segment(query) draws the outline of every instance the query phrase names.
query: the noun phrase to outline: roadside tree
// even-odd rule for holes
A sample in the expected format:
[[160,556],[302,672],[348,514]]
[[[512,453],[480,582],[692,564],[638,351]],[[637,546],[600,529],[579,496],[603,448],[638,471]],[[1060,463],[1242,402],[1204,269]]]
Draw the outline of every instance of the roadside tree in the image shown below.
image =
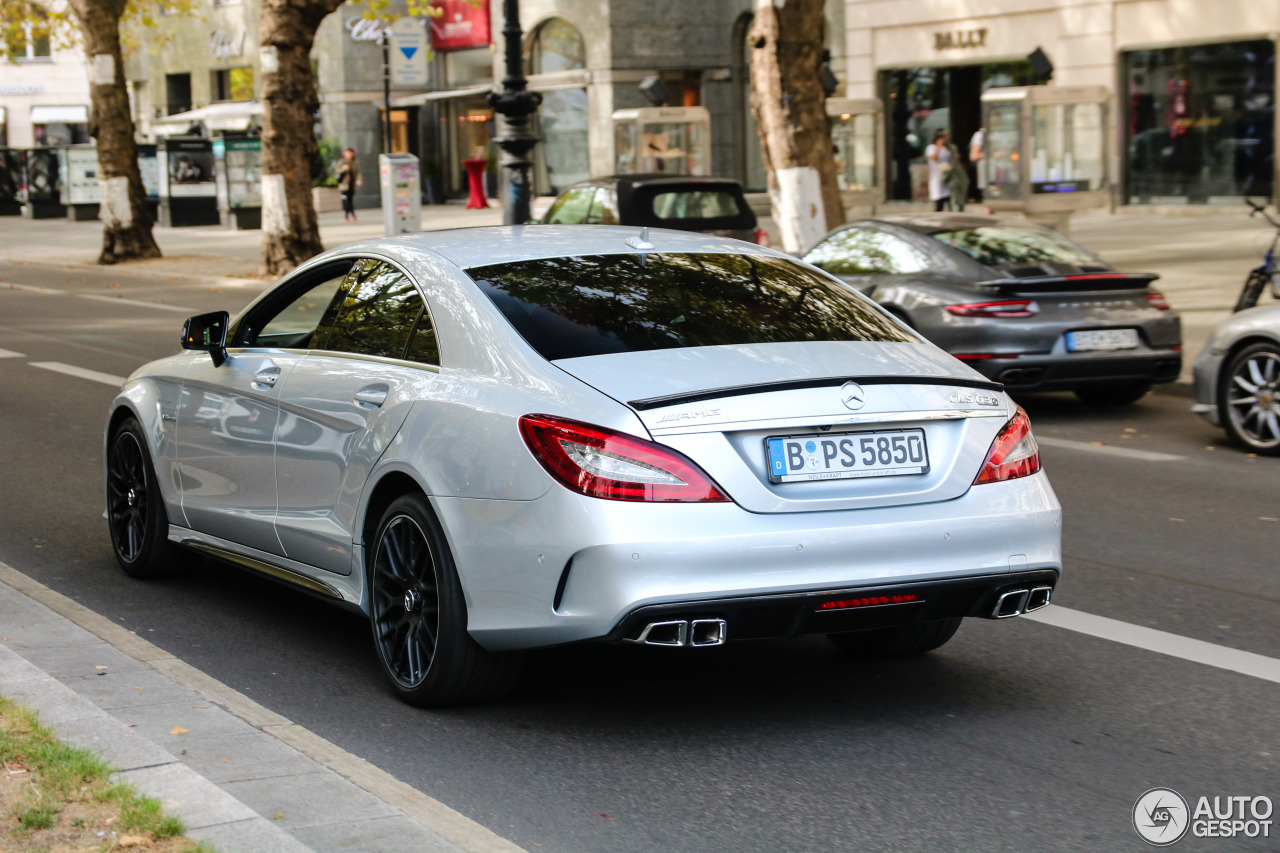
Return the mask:
[[[108,264],[135,259],[158,257],[161,253],[152,233],[152,222],[138,165],[134,126],[124,75],[121,24],[126,20],[144,27],[153,24],[152,16],[160,7],[159,0],[66,0],[66,5],[25,0],[6,0],[0,7],[0,28],[8,44],[31,36],[48,39],[63,46],[79,42],[84,49],[90,85],[91,111],[90,135],[96,139],[101,191],[100,218],[103,224],[103,241],[98,263]],[[165,4],[183,12],[188,2]]]
[[757,124],[774,218],[780,230],[784,249],[793,253],[807,248],[844,220],[821,74],[825,45],[824,0],[757,0],[754,19],[749,35],[752,108]]

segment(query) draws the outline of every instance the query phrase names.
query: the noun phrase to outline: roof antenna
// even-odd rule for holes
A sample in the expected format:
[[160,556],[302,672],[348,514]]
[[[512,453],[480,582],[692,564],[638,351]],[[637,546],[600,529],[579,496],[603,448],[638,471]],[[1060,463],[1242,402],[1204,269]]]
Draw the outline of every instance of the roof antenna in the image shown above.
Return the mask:
[[649,240],[649,227],[642,228],[638,238],[634,237],[626,238],[625,243],[635,249],[641,252],[653,251],[656,247]]

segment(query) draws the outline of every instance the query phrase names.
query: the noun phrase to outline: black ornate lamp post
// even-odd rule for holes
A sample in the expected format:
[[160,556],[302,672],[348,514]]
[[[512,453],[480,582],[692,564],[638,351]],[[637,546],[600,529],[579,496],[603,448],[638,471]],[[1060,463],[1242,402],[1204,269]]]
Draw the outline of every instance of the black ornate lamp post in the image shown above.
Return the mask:
[[505,173],[506,194],[503,200],[503,222],[508,225],[525,224],[531,217],[532,178],[530,153],[539,138],[531,131],[530,120],[542,101],[541,94],[527,91],[527,82],[523,72],[522,32],[519,20],[518,0],[504,0],[504,24],[503,31],[506,72],[502,90],[491,92],[488,99],[492,108],[504,118],[499,122],[500,132],[495,141],[503,151],[501,165]]

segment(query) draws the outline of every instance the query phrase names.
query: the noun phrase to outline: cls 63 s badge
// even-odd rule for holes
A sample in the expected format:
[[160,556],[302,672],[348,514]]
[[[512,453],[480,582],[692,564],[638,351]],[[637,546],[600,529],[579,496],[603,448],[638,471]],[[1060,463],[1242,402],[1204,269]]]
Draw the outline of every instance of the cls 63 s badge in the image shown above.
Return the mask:
[[949,401],[952,403],[967,403],[977,405],[999,406],[1003,404],[998,396],[979,392],[956,392],[949,395]]

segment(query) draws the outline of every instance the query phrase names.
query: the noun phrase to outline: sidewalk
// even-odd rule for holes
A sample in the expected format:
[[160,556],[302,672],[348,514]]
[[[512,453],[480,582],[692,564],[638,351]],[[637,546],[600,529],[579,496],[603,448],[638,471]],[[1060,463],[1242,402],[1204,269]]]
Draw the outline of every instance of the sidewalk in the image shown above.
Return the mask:
[[[1214,326],[1228,315],[1248,271],[1259,263],[1272,235],[1266,223],[1227,213],[1208,217],[1193,211],[1184,216],[1093,213],[1076,216],[1071,222],[1071,236],[1123,270],[1159,272],[1161,279],[1157,285],[1182,314],[1185,340],[1183,381],[1190,382],[1190,365]],[[261,239],[259,231],[231,231],[215,226],[188,228],[155,228],[154,234],[166,257],[121,265],[115,269],[143,274],[184,276],[195,282],[230,279],[251,280],[261,288],[267,281],[255,278]],[[0,217],[0,259],[63,266],[95,263],[101,239],[101,223]],[[360,222],[344,223],[339,213],[320,214],[321,237],[327,249],[383,234],[380,210],[360,210]],[[424,206],[421,219],[423,231],[501,224],[501,209],[467,210],[459,204]],[[760,224],[772,233],[772,221],[766,218]]]
[[227,687],[118,625],[0,563],[0,694],[30,708],[67,743],[97,751],[142,793],[160,799],[167,813],[181,817],[190,838],[207,841],[220,853],[517,853],[520,848],[354,756]]

